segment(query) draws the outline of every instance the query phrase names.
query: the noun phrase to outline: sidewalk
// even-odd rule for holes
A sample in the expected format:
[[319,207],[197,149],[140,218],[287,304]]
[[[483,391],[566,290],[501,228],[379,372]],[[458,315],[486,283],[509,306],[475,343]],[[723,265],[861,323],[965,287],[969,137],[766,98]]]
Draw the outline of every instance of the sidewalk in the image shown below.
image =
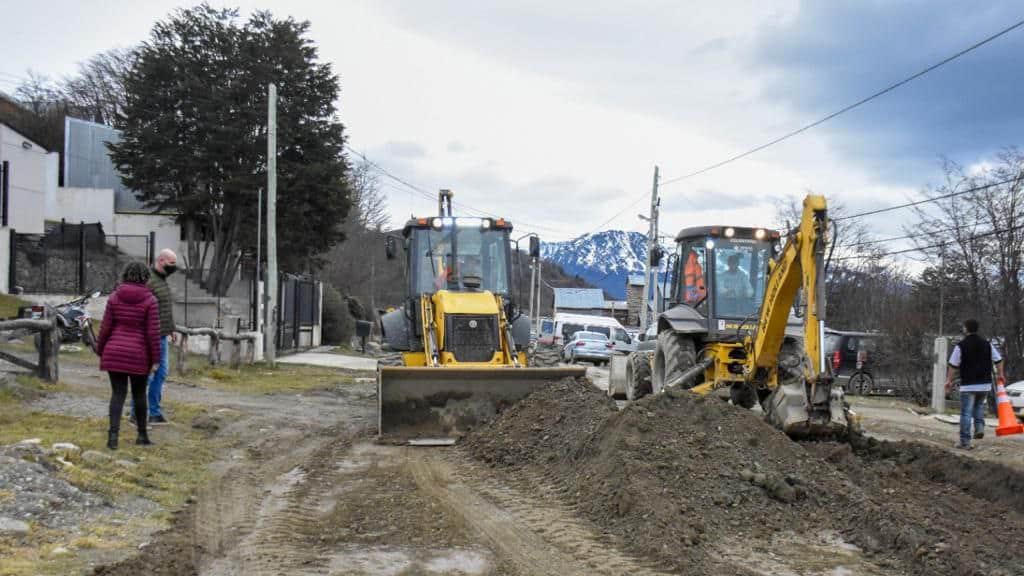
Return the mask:
[[298,364],[352,370],[375,371],[377,367],[377,360],[373,358],[343,355],[329,352],[330,347],[322,347],[310,351],[279,357],[276,362],[284,364]]

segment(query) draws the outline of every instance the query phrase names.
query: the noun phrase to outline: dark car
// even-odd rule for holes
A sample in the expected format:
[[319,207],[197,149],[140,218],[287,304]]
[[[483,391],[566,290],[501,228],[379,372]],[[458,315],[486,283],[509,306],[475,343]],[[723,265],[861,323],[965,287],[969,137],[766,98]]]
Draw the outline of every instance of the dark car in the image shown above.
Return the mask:
[[877,359],[879,347],[884,341],[885,335],[873,332],[853,332],[826,330],[826,353],[831,364],[833,376],[837,383],[841,384],[847,394],[856,395],[884,394],[895,395],[898,391],[892,378],[886,376],[874,360]]

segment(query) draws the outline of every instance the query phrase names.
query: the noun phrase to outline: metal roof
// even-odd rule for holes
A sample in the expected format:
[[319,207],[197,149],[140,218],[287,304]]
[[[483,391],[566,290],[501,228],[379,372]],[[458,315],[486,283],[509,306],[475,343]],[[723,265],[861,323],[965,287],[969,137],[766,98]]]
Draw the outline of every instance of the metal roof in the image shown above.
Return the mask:
[[555,299],[554,304],[556,309],[601,309],[604,305],[603,291],[599,289],[567,288],[555,288],[554,293]]

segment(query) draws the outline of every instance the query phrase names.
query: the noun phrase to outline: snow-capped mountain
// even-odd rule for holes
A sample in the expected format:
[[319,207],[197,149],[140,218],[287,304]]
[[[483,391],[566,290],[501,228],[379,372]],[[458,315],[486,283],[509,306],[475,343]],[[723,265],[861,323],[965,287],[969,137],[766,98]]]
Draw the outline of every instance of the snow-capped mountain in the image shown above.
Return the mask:
[[646,257],[646,235],[642,233],[613,230],[585,235],[569,241],[542,244],[541,254],[543,258],[559,264],[567,274],[580,276],[591,284],[600,288],[615,299],[625,299],[627,278],[631,274],[643,273],[645,267]]

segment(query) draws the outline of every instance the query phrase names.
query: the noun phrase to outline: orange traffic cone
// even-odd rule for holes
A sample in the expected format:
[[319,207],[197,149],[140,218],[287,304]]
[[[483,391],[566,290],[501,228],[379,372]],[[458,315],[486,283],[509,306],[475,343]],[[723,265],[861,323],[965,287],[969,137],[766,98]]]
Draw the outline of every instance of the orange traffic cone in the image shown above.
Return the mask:
[[1005,388],[1005,380],[999,377],[997,388],[996,401],[999,424],[996,430],[996,435],[1000,436],[1024,433],[1024,426],[1018,420],[1015,415]]

